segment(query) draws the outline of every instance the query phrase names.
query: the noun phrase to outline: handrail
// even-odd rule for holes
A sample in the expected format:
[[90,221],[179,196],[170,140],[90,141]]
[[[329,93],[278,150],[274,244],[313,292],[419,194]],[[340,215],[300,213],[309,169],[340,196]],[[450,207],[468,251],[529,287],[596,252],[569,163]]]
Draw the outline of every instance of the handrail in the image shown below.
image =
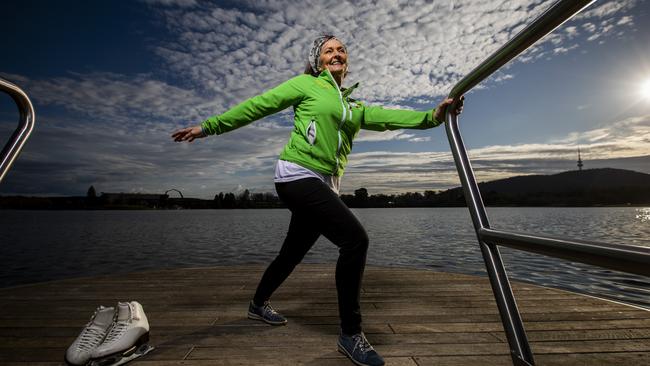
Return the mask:
[[487,242],[520,250],[592,265],[619,271],[650,277],[650,248],[638,246],[607,243],[570,239],[572,240],[521,233],[516,233],[483,228],[479,232],[482,239]]
[[20,115],[19,120],[19,124],[0,154],[0,184],[8,171],[19,154],[34,128],[35,118],[35,114],[33,106],[28,96],[24,91],[14,84],[4,79],[0,78],[0,90],[10,95],[18,107]]
[[[570,240],[494,230],[490,228],[489,221],[474,174],[458,125],[458,116],[453,112],[457,109],[453,105],[447,108],[445,115],[445,128],[471,217],[509,345],[512,359],[514,365],[535,365],[534,359],[498,248],[498,244],[520,250],[591,264],[626,272],[650,276],[650,249],[636,246],[599,243],[587,241]],[[560,0],[490,56],[455,85],[448,96],[457,99],[553,30],[593,2],[595,0]]]

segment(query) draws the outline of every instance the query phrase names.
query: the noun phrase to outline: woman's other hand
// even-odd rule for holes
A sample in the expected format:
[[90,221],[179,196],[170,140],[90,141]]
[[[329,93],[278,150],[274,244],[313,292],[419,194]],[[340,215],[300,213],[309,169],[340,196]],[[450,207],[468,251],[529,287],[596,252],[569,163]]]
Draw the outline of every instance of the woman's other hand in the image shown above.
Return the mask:
[[201,126],[192,126],[194,127],[189,127],[178,130],[173,133],[171,137],[177,142],[187,141],[190,142],[194,141],[197,138],[201,138],[207,136],[203,132]]
[[451,98],[446,98],[436,107],[435,112],[434,118],[439,121],[444,121],[445,112],[447,107],[455,104],[456,109],[455,110],[455,114],[458,115],[462,113],[464,102],[464,95],[455,101]]

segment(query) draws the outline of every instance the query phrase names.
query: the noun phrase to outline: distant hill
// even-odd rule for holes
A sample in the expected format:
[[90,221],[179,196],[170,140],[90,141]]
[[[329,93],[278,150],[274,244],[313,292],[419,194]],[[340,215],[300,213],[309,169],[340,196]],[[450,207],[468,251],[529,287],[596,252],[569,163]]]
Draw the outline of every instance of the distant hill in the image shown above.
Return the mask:
[[[489,206],[597,206],[650,205],[650,175],[628,170],[604,168],[579,171],[571,171],[550,175],[520,176],[480,183],[479,187],[484,203]],[[397,195],[387,195],[383,194],[369,195],[365,188],[356,189],[354,195],[345,194],[340,197],[349,207],[457,207],[466,206],[462,186],[440,192],[426,191],[422,194],[418,192],[410,192]]]
[[578,171],[569,171],[551,175],[541,175],[519,176],[482,183],[479,184],[481,191],[511,194],[550,193],[619,189],[623,189],[633,187],[650,187],[650,174],[646,174],[638,172],[627,170],[607,168]]
[[[632,204],[637,205],[650,204],[650,174],[621,169],[604,168],[579,171],[571,171],[550,175],[543,175],[521,176],[480,183],[479,188],[486,205],[515,205],[538,206],[583,206],[606,205],[625,205]],[[455,188],[455,195],[449,191],[449,197],[462,196],[462,188]]]

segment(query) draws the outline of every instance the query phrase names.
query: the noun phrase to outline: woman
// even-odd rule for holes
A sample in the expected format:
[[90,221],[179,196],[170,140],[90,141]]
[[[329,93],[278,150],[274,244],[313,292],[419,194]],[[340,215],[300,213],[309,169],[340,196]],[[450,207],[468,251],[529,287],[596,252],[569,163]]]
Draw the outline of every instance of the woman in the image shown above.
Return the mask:
[[[361,329],[360,292],[368,245],[368,237],[362,225],[338,196],[340,182],[352,144],[360,128],[380,131],[404,128],[424,129],[438,126],[442,121],[445,108],[453,103],[453,99],[446,99],[432,111],[387,110],[380,107],[369,107],[349,97],[358,84],[346,89],[342,87],[348,68],[348,56],[346,46],[334,36],[324,35],[313,41],[305,74],[293,78],[262,94],[245,101],[220,115],[211,117],[199,125],[178,130],[171,135],[175,141],[188,141],[214,134],[221,134],[243,126],[255,120],[293,106],[294,112],[294,127],[289,141],[281,153],[276,168],[274,181],[278,195],[292,212],[288,233],[278,255],[266,270],[249,305],[248,317],[276,325],[286,324],[287,320],[270,306],[269,301],[272,294],[284,281],[320,236],[324,236],[339,247],[339,257],[336,268],[336,280],[341,328],[338,344],[339,350],[360,365],[383,365],[384,361],[368,342]],[[462,112],[462,97],[457,103],[457,113]]]

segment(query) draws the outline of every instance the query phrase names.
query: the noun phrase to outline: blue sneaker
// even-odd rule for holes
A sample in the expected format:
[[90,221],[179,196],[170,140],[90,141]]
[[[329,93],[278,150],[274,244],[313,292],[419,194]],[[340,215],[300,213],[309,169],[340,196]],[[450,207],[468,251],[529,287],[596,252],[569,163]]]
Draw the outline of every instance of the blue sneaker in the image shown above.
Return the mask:
[[385,362],[381,356],[377,353],[369,343],[362,331],[361,333],[360,333],[349,336],[341,334],[338,341],[338,347],[339,351],[351,359],[352,362],[358,365],[365,366],[383,366]]
[[260,320],[269,324],[274,325],[284,325],[287,323],[287,319],[285,318],[270,306],[269,301],[265,302],[263,306],[257,306],[251,301],[249,306],[248,315],[248,319]]

